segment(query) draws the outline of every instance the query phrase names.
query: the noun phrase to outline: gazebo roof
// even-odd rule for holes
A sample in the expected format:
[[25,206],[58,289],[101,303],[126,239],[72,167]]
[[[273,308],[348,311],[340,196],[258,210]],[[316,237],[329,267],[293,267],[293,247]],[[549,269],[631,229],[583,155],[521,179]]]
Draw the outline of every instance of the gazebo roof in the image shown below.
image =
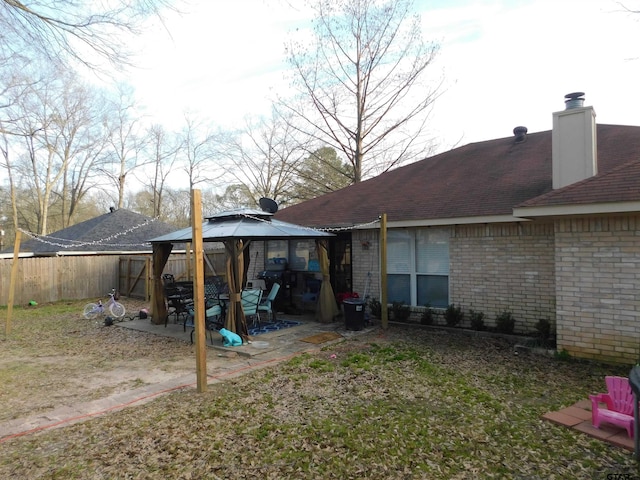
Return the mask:
[[[203,242],[222,241],[234,238],[245,240],[257,239],[262,240],[272,239],[311,238],[321,238],[334,236],[333,234],[323,231],[274,219],[272,213],[250,208],[243,208],[223,212],[207,217],[202,226]],[[192,241],[192,228],[188,227],[150,240],[153,243],[180,243]]]

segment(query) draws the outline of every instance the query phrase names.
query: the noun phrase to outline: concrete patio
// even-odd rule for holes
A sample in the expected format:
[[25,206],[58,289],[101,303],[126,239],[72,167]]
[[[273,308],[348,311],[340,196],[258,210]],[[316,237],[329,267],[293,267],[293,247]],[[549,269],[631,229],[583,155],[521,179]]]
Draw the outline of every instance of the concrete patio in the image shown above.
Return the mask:
[[[207,332],[206,346],[220,351],[221,355],[234,354],[245,357],[268,356],[276,352],[280,355],[294,354],[319,347],[318,344],[310,343],[302,340],[316,335],[329,332],[335,332],[339,337],[321,343],[329,343],[349,338],[370,331],[374,327],[368,327],[359,331],[347,330],[343,319],[327,324],[319,323],[313,318],[313,314],[297,315],[278,314],[278,320],[287,320],[300,322],[300,325],[258,335],[252,337],[252,343],[236,347],[223,347],[222,338],[217,332]],[[189,343],[191,342],[191,328],[184,328],[182,323],[170,322],[166,325],[155,325],[148,319],[137,319],[129,321],[125,321],[115,324],[121,327],[177,339]],[[213,337],[213,345],[210,338]]]

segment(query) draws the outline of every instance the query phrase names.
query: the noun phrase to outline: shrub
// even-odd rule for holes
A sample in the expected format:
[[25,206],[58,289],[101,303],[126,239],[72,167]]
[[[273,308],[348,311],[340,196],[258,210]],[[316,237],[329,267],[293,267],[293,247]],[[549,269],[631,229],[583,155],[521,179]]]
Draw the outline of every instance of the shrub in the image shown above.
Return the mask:
[[462,321],[464,317],[464,313],[462,311],[461,307],[456,307],[455,304],[450,304],[445,311],[444,315],[447,326],[451,327],[455,327],[457,325]]
[[512,314],[508,311],[504,311],[503,313],[499,314],[496,318],[496,330],[501,333],[509,334],[513,333],[515,324],[515,320]]
[[369,301],[369,308],[372,316],[376,318],[381,318],[382,307],[381,302],[377,299],[372,297]]
[[469,313],[470,317],[471,328],[478,331],[481,331],[485,329],[484,318],[484,312],[477,312],[471,309]]
[[550,337],[551,333],[551,322],[547,319],[539,319],[536,325],[535,324],[535,328],[538,334],[542,339],[546,339]]
[[421,317],[420,322],[423,325],[433,325],[434,323],[434,313],[429,303],[425,304],[426,310],[422,313]]
[[404,322],[408,319],[411,313],[410,307],[399,302],[392,302],[392,308],[393,318],[395,321]]

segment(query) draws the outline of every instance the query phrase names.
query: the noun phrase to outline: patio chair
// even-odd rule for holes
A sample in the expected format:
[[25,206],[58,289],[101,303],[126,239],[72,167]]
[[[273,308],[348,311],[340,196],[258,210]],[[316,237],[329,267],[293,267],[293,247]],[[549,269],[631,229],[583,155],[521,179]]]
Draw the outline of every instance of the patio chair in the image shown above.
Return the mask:
[[[224,325],[223,307],[220,303],[214,304],[209,304],[205,299],[205,328],[209,333],[211,343],[213,346],[213,339],[212,332],[220,330]],[[195,310],[190,309],[183,325],[185,333],[187,327],[192,327],[190,338],[193,344],[193,336],[195,329]]]
[[263,293],[261,289],[246,289],[242,291],[241,296],[242,307],[247,321],[251,316],[253,319],[253,326],[257,326],[260,324],[260,320],[258,307],[260,303]]
[[165,298],[168,310],[165,320],[165,327],[167,326],[169,316],[173,314],[176,316],[176,324],[182,315],[188,315],[189,310],[193,304],[191,292],[179,286],[175,283],[173,275],[169,274],[164,274],[162,278],[163,280]]
[[221,305],[220,294],[219,287],[214,283],[205,282],[204,286],[204,290],[205,300],[207,308],[208,308],[214,305]]
[[[608,392],[590,396],[592,404],[592,423],[595,428],[600,428],[601,422],[607,422],[622,427],[626,429],[629,437],[633,438],[634,417],[633,396],[629,383],[628,378],[613,376],[606,376],[605,381]],[[606,408],[601,407],[603,402],[606,406]]]
[[271,321],[275,321],[276,319],[275,311],[273,305],[275,299],[279,291],[280,287],[280,283],[274,283],[268,295],[258,306],[258,312],[263,311],[267,312],[267,318]]

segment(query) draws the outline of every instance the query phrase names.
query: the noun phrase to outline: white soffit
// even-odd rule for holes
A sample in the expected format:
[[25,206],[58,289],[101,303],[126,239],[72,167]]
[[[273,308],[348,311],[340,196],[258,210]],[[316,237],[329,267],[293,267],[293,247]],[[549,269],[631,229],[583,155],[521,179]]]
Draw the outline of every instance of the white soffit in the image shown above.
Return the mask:
[[640,212],[640,202],[636,201],[632,202],[615,202],[591,204],[539,206],[514,208],[514,215],[531,218],[532,217],[566,216],[569,215],[590,215],[613,214]]
[[476,224],[499,223],[505,223],[529,221],[527,218],[520,218],[510,215],[497,215],[493,216],[484,216],[462,217],[435,219],[429,219],[405,221],[387,221],[387,228],[407,228],[414,227],[437,226],[448,226],[453,225]]

